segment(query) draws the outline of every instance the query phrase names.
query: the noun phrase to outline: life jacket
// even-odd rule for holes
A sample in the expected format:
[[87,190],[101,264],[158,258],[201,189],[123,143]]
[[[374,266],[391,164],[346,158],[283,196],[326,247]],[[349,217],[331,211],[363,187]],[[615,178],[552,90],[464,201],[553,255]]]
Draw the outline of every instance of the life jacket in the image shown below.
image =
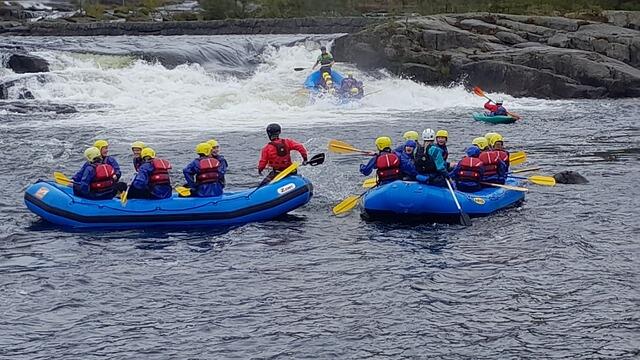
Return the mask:
[[458,164],[460,168],[457,174],[459,181],[466,181],[477,182],[481,181],[482,171],[481,171],[484,166],[483,162],[479,158],[471,157],[466,157],[462,158]]
[[171,164],[166,160],[155,158],[151,162],[154,169],[151,173],[149,180],[149,185],[170,184],[170,179],[168,171],[172,168]]
[[326,65],[330,64],[333,60],[333,56],[329,53],[325,54],[320,54],[318,58],[318,61],[319,59],[321,65]]
[[493,115],[500,116],[507,116],[508,114],[507,109],[500,105],[497,105],[497,107],[496,111],[493,112]]
[[95,176],[92,180],[90,184],[90,190],[93,192],[103,192],[109,190],[113,187],[115,183],[113,178],[115,174],[115,172],[112,166],[107,164],[102,164],[93,164],[95,171]]
[[278,139],[268,143],[276,148],[276,156],[268,160],[274,170],[280,171],[285,169],[292,164],[291,156],[290,155],[290,151],[283,139]]
[[484,165],[485,169],[484,176],[488,177],[496,175],[498,171],[498,165],[502,155],[497,151],[492,150],[490,151],[485,151],[480,154],[478,158]]
[[509,166],[509,153],[505,150],[493,150],[500,154],[499,158],[508,166]]
[[220,163],[217,159],[213,158],[201,158],[199,162],[200,171],[196,177],[197,184],[201,184],[214,183],[218,181],[219,177],[219,170]]
[[380,154],[376,159],[376,163],[378,182],[379,183],[390,180],[394,180],[401,179],[402,177],[399,157],[394,153],[385,153]]
[[415,163],[416,169],[419,174],[424,174],[433,173],[437,172],[437,168],[435,163],[429,154],[429,150],[433,145],[431,144],[426,147],[422,146],[418,146],[415,153]]

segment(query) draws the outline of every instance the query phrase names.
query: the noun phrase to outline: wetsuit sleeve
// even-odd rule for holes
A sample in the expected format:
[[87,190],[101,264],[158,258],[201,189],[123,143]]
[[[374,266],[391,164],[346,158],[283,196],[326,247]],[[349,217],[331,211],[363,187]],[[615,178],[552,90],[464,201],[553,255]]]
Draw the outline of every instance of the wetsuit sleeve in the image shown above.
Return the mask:
[[459,164],[456,164],[454,168],[449,172],[449,177],[455,179],[459,178],[458,177],[457,173],[459,172],[460,168],[461,168]]
[[81,176],[80,183],[80,190],[82,194],[86,195],[90,194],[90,184],[93,179],[94,179],[95,175],[95,171],[94,167],[90,166],[86,166]]
[[506,179],[507,175],[507,170],[508,170],[507,166],[505,162],[501,160],[499,160],[497,168],[499,177],[503,179]]
[[116,175],[118,181],[121,177],[121,171],[118,163],[115,158],[114,158],[110,156],[107,158],[109,159],[108,163],[112,166]]
[[488,101],[484,104],[484,108],[489,111],[491,112],[495,112],[497,109],[497,105],[492,104],[490,103],[492,102]]
[[360,173],[366,176],[370,175],[373,170],[374,169],[376,164],[377,156],[373,156],[366,165],[362,164],[360,166]]
[[221,155],[219,157],[218,155],[218,160],[220,163],[218,170],[219,174],[219,176],[224,176],[226,173],[228,166],[228,164],[225,158]]
[[307,161],[308,157],[307,151],[304,146],[300,143],[296,142],[295,140],[289,139],[285,139],[288,148],[294,150],[298,151],[301,155],[304,161]]
[[138,189],[142,190],[147,188],[149,182],[149,178],[152,171],[153,171],[153,166],[147,162],[142,164],[132,183],[132,186]]
[[269,146],[270,145],[266,145],[261,151],[261,155],[260,159],[258,163],[258,171],[261,172],[266,168],[268,164],[269,154],[268,150]]
[[199,163],[196,158],[196,160],[194,160],[183,169],[183,174],[185,178],[187,184],[190,188],[194,188],[196,187],[196,183],[194,179],[194,175],[198,173],[199,173]]
[[75,182],[80,182],[82,178],[84,172],[88,165],[88,164],[86,161],[82,166],[80,170],[72,177],[72,180]]
[[433,145],[430,149],[432,160],[433,158],[436,168],[436,170],[444,175],[448,175],[445,161],[444,160],[442,155],[442,151],[438,148],[434,146]]

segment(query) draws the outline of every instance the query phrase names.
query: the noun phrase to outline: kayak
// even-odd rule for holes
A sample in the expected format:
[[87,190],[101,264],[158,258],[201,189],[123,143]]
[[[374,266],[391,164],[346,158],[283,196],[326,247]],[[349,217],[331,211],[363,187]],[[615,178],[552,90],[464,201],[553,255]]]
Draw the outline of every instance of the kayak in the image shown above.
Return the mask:
[[251,222],[270,220],[304,205],[310,201],[313,193],[313,187],[310,181],[302,176],[292,175],[276,182],[259,188],[235,192],[229,192],[217,197],[200,198],[196,197],[180,197],[175,193],[171,198],[159,200],[131,199],[123,207],[118,198],[106,200],[91,200],[78,197],[74,195],[71,187],[61,185],[51,181],[40,180],[28,187],[24,196],[25,203],[29,210],[51,223],[68,228],[93,229],[105,229],[155,228],[160,226],[181,227],[192,227],[196,226],[219,227],[239,225]]
[[473,113],[472,115],[475,120],[487,122],[495,124],[507,124],[514,123],[517,119],[513,117],[509,116],[503,116],[499,115],[495,116],[488,115],[484,113]]
[[[423,221],[453,223],[457,223],[459,219],[459,212],[448,188],[438,187],[412,181],[403,181],[399,180],[388,184],[373,188],[362,197],[362,217],[369,220],[416,221]],[[524,192],[495,187],[488,187],[473,193],[454,191],[463,211],[471,217],[487,216],[497,211],[514,205],[524,200]],[[508,179],[506,185],[521,186],[524,182],[518,179]]]
[[[320,91],[319,87],[322,82],[322,76],[320,70],[318,70],[313,72],[306,78],[303,86],[311,92],[316,93]],[[339,72],[335,70],[331,70],[331,76],[333,81],[334,87],[338,88],[341,86],[344,76]]]

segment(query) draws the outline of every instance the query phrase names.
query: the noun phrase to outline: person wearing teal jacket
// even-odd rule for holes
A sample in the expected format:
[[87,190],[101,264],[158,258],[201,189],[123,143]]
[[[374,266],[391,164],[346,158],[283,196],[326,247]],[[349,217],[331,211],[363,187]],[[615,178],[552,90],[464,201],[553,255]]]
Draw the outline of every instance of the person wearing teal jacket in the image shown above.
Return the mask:
[[416,178],[417,181],[436,186],[446,187],[446,180],[449,176],[446,163],[444,159],[442,150],[438,146],[434,145],[435,137],[435,131],[431,129],[425,129],[422,134],[423,145],[418,147],[415,152],[415,164],[418,174]]

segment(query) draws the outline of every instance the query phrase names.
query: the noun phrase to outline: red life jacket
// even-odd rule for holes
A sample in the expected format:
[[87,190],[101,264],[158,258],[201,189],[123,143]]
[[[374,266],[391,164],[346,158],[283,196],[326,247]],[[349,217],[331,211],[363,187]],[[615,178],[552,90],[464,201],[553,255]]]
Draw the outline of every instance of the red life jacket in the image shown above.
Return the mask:
[[509,165],[509,154],[507,151],[503,150],[493,150],[500,154],[499,157],[508,167]]
[[482,174],[482,170],[484,166],[483,162],[477,158],[471,157],[463,157],[458,164],[461,167],[457,174],[459,181],[467,181],[480,182]]
[[101,164],[100,163],[91,165],[95,167],[95,176],[90,184],[90,190],[96,192],[102,192],[108,190],[114,186],[114,178],[115,172],[112,166],[107,164]]
[[497,151],[492,150],[490,151],[485,151],[480,154],[478,158],[484,165],[485,169],[484,176],[489,177],[497,174],[498,170],[498,165],[502,155]]
[[394,153],[382,153],[377,157],[376,162],[377,174],[379,183],[384,181],[391,180],[401,179],[402,177],[400,165],[400,160],[398,156]]
[[196,177],[196,182],[199,184],[213,183],[218,181],[219,177],[218,168],[219,170],[220,163],[217,159],[213,158],[201,158],[199,162],[200,171]]
[[283,139],[278,139],[268,143],[276,148],[276,153],[269,161],[273,169],[280,171],[285,169],[292,164],[292,162],[290,154],[290,150]]
[[168,161],[161,159],[156,158],[151,161],[151,163],[154,168],[151,174],[149,180],[149,185],[170,184],[170,179],[168,171],[172,168],[171,164]]

